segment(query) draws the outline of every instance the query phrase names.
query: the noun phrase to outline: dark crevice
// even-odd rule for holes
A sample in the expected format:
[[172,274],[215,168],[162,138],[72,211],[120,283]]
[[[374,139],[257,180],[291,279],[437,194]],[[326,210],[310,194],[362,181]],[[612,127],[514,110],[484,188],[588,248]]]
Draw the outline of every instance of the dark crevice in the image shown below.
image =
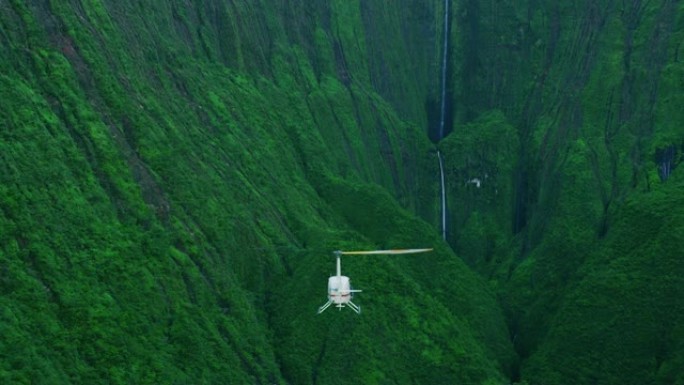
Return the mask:
[[670,176],[672,172],[677,166],[676,160],[677,154],[677,148],[673,145],[672,145],[656,150],[655,159],[658,169],[658,173],[661,181],[667,180]]

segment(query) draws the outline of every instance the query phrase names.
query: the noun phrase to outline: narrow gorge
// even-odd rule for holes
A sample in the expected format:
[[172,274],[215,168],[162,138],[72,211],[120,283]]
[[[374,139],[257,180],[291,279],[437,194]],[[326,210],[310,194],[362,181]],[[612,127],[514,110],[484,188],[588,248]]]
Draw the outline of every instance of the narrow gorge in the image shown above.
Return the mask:
[[[473,384],[566,385],[684,384],[684,205],[682,163],[684,147],[683,79],[684,3],[675,0],[629,1],[339,0],[312,2],[298,0],[94,1],[0,0],[0,384]],[[429,246],[431,253],[345,260],[344,271],[362,291],[354,299],[364,313],[333,310],[315,314],[325,299],[334,250],[390,249]]]

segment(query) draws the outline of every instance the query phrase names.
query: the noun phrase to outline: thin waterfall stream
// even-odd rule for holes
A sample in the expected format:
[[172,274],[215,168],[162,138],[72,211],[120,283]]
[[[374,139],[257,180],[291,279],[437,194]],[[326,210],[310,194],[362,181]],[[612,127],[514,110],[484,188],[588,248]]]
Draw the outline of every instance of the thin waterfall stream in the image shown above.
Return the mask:
[[446,241],[446,198],[445,183],[445,179],[443,167],[443,163],[441,154],[438,150],[437,152],[439,163],[440,173],[441,195],[441,218],[442,232],[442,236]]
[[[443,139],[445,133],[446,109],[446,92],[448,48],[449,26],[449,0],[444,0],[443,38],[441,76],[441,95],[440,116],[438,141]],[[440,175],[441,227],[443,240],[447,240],[447,228],[446,213],[447,209],[446,200],[446,189],[445,178],[442,155],[438,149],[437,153],[439,162]]]
[[441,94],[440,117],[439,134],[438,141],[444,138],[444,131],[446,111],[446,88],[447,66],[447,61],[448,53],[447,55],[448,43],[448,29],[449,0],[445,0],[444,5],[444,18],[443,51],[443,55],[441,69]]

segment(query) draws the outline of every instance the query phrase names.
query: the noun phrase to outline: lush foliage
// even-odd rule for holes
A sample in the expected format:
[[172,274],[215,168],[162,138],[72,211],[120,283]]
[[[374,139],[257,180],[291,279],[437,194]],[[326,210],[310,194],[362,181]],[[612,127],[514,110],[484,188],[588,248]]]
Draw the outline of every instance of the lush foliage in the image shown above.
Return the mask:
[[[448,58],[449,136],[436,145],[444,157],[449,211],[447,243],[439,237],[439,166],[428,131],[439,100],[444,4],[442,0],[224,1],[8,1],[0,2],[0,378],[2,384],[264,384],[509,383],[684,384],[683,310],[684,242],[681,159],[684,152],[681,43],[684,39],[684,5],[674,1],[451,1]],[[363,291],[357,296],[363,315],[331,309],[316,317],[315,310],[324,303],[326,278],[334,269],[332,249],[435,247],[431,255],[345,259],[342,268]]]
[[[0,383],[44,383],[133,384],[322,383],[503,382],[513,358],[502,313],[489,290],[414,213],[434,218],[435,164],[429,154],[431,144],[418,124],[423,111],[400,114],[372,86],[379,67],[368,69],[364,27],[370,11],[357,2],[339,1],[320,8],[286,2],[207,2],[188,7],[185,2],[11,2],[1,4],[2,51],[1,60],[0,201],[0,305]],[[434,246],[437,250],[427,259],[344,261],[355,281],[368,291],[358,298],[365,315],[314,312],[325,300],[325,281],[334,266],[330,251],[340,248]],[[425,84],[402,74],[410,88],[425,88]],[[387,16],[387,24],[401,25],[396,14]],[[396,62],[407,58],[398,42]]]
[[[462,81],[453,107],[463,121],[443,144],[451,172],[458,178],[450,184],[451,242],[467,262],[485,275],[499,288],[514,345],[524,365],[520,379],[531,384],[597,383],[602,384],[647,383],[674,383],[680,380],[681,350],[676,282],[671,279],[683,267],[676,233],[682,222],[674,196],[681,192],[679,164],[684,150],[684,123],[678,103],[682,82],[681,42],[684,31],[684,8],[676,1],[589,2],[545,1],[499,2],[463,1],[458,20],[461,27],[451,36],[458,41],[460,60],[454,65]],[[508,194],[492,200],[492,184],[483,180],[484,171]],[[483,181],[479,189],[469,181],[476,177]],[[595,264],[601,259],[610,269]],[[491,113],[500,109],[504,117]],[[517,136],[508,133],[512,125]]]
[[565,384],[569,381],[578,383],[621,384],[641,384],[645,383],[684,384],[683,358],[684,270],[681,255],[684,245],[683,229],[684,221],[682,182],[681,177],[651,191],[636,195],[625,203],[603,245],[590,254],[576,285],[568,293],[554,318],[548,335],[525,367],[529,383]]

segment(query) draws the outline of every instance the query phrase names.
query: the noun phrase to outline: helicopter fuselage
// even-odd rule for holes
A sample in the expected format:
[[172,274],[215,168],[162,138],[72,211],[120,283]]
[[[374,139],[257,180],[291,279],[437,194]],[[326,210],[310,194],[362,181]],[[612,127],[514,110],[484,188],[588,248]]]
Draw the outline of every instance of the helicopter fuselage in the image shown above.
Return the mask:
[[336,305],[348,303],[353,297],[353,293],[351,288],[350,281],[349,277],[345,276],[330,276],[328,282],[328,298]]

